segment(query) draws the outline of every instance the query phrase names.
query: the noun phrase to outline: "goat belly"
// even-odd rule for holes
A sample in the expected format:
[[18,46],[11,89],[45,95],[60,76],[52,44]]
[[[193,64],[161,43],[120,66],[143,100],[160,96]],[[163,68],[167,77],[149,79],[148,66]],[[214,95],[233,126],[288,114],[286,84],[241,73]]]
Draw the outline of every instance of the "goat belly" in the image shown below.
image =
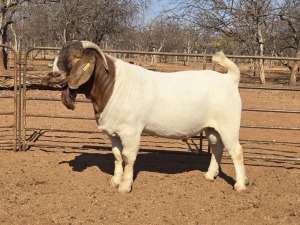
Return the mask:
[[204,122],[201,120],[190,117],[191,118],[183,117],[178,117],[177,119],[168,117],[163,117],[166,119],[158,119],[154,121],[149,121],[149,122],[145,127],[143,131],[143,133],[147,133],[147,134],[160,136],[170,138],[180,138],[178,139],[187,138],[193,136],[199,133],[201,130],[209,125],[209,121]]
[[203,106],[205,99],[198,98],[194,96],[189,97],[185,97],[181,98],[180,97],[169,99],[165,102],[166,99],[156,101],[157,104],[153,104],[151,110],[149,110],[145,120],[145,124],[143,132],[148,134],[160,136],[170,138],[179,138],[177,139],[187,138],[193,136],[197,134],[203,129],[207,127],[215,124],[215,114],[219,114],[213,104],[207,103],[205,108]]
[[198,134],[203,129],[199,129],[199,127],[195,128],[197,129],[182,130],[176,129],[178,130],[172,129],[174,130],[164,129],[154,128],[156,127],[150,128],[148,127],[144,129],[143,133],[146,134],[156,136],[164,137],[174,139],[185,139],[189,138]]

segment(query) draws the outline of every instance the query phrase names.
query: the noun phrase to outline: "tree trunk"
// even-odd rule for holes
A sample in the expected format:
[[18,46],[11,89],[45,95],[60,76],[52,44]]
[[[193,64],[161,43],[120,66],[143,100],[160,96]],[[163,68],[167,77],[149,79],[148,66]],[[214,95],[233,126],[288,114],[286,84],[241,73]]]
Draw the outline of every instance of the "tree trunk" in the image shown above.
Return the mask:
[[[259,50],[259,54],[262,58],[264,55],[264,38],[262,32],[262,26],[259,21],[258,26],[258,30],[257,34],[258,36]],[[265,84],[265,80],[264,65],[264,59],[259,59],[259,69],[260,79],[262,84]]]
[[[160,52],[163,47],[164,44],[166,40],[166,38],[164,38],[162,42],[159,44],[161,44],[158,50],[156,50],[156,48],[153,44],[152,48],[152,51],[155,52]],[[152,55],[151,58],[151,65],[152,65],[156,66],[157,64],[157,55]]]
[[[150,58],[151,56],[151,60],[150,65],[152,66],[156,66],[157,60],[156,55],[151,55]],[[152,46],[152,52],[156,52],[156,47],[154,46]]]
[[[299,61],[294,61],[292,67],[291,73],[290,80],[289,84],[292,86],[296,86],[297,79],[299,66]],[[299,58],[300,58],[300,49],[298,49],[297,52],[296,57]]]
[[260,79],[262,84],[265,84],[265,80],[264,65],[264,60],[263,59],[259,59],[259,67]]
[[14,28],[13,29],[13,24],[11,24],[11,30],[13,34],[14,40],[13,48],[14,48],[17,52],[19,48],[18,45],[19,47],[18,39],[17,35]]
[[[1,49],[0,47],[0,71],[7,70],[8,58],[6,50],[3,46]],[[4,41],[0,41],[0,44],[4,43],[2,42]]]
[[[0,18],[0,44],[5,44],[7,37],[7,28],[4,24],[4,13],[2,8],[2,12]],[[7,68],[7,54],[4,47],[1,47],[0,50],[0,71],[6,70]]]

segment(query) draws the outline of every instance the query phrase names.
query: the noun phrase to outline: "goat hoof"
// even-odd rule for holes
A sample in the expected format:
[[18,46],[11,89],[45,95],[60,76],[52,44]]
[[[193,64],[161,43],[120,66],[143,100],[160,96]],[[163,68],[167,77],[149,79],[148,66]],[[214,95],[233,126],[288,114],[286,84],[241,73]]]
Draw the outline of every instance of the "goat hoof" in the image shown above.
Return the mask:
[[122,180],[122,181],[119,186],[118,191],[121,193],[127,193],[131,192],[132,186],[132,180]]
[[118,192],[123,193],[127,193],[131,192],[131,188],[132,190],[131,186],[127,187],[129,186],[124,186],[120,185],[118,189]]
[[206,176],[204,176],[207,181],[213,182],[217,176],[218,175],[214,175],[216,174],[208,171],[205,175]]
[[242,192],[246,190],[247,189],[245,185],[246,184],[243,184],[235,183],[234,188],[237,192]]
[[111,178],[110,185],[110,186],[115,188],[119,187],[121,180],[120,182],[118,178],[117,180],[114,176]]

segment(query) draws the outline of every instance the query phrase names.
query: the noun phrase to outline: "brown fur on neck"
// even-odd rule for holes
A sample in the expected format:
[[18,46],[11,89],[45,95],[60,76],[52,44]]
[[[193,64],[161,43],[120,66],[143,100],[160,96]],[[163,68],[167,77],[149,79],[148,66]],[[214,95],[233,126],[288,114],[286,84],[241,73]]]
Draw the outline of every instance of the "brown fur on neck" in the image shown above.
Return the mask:
[[95,114],[98,114],[102,112],[107,104],[112,94],[114,88],[115,80],[115,68],[114,59],[109,57],[106,57],[109,69],[109,75],[107,72],[102,62],[99,63],[99,60],[103,60],[101,58],[97,58],[97,61],[94,73],[94,80],[92,88],[89,97],[93,103]]

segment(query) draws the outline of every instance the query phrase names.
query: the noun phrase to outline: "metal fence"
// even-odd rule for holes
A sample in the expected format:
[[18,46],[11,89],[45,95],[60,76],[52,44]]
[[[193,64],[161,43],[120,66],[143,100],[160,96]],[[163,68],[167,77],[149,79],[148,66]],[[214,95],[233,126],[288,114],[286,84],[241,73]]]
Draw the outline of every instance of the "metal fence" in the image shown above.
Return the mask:
[[21,109],[21,92],[20,67],[20,63],[17,52],[11,47],[6,45],[0,45],[0,47],[4,48],[11,53],[13,59],[11,63],[12,70],[10,70],[10,73],[1,74],[0,77],[3,81],[6,79],[13,81],[9,87],[0,86],[0,122],[1,120],[0,129],[0,145],[1,149],[11,149],[15,151],[17,150],[18,146],[22,143],[20,129]]
[[[38,85],[46,72],[52,69],[47,67],[53,60],[56,54],[60,48],[44,47],[35,47],[27,50],[23,57],[23,63],[21,60],[21,53],[18,60],[17,54],[13,49],[15,60],[14,88],[13,92],[13,96],[0,95],[1,98],[12,100],[14,106],[13,110],[0,112],[0,116],[7,115],[13,116],[14,119],[12,125],[1,124],[1,132],[6,138],[6,129],[10,128],[13,129],[13,135],[10,141],[13,150],[26,150],[33,146],[58,148],[109,149],[110,144],[108,138],[97,130],[94,119],[91,104],[83,96],[79,96],[77,102],[77,109],[73,112],[67,110],[61,105],[56,104],[60,99],[59,92],[55,89],[49,89],[41,90],[39,85],[39,92],[31,86],[35,84]],[[186,141],[171,141],[162,138],[158,138],[154,140],[147,136],[143,136],[141,146],[144,151],[152,151],[156,150],[179,153],[180,152],[196,152],[209,153],[209,147],[204,135],[201,134]],[[259,130],[262,132],[274,131],[281,132],[283,137],[288,132],[293,132],[292,136],[299,136],[300,125],[296,123],[295,126],[286,126],[274,124],[266,124],[262,123],[246,124],[242,123],[241,130]],[[285,114],[292,115],[291,120],[299,120],[300,112],[299,108],[291,109],[270,109],[263,107],[243,107],[243,114],[249,114],[250,117],[257,118],[257,114],[269,114],[276,119],[276,114]],[[211,55],[203,54],[158,53],[148,52],[107,50],[106,52],[112,54],[122,54],[146,56],[154,55],[178,57],[194,57],[201,60],[203,69],[207,67],[207,60],[211,58]],[[271,144],[282,143],[286,145],[300,146],[300,139],[295,138],[291,140],[280,140],[257,138],[240,138],[243,143],[258,143]],[[290,92],[299,93],[300,89],[283,87],[276,88],[261,86],[240,86],[241,92],[250,90],[264,92],[274,91],[280,93]],[[30,60],[30,54],[36,51],[48,51],[46,58]],[[261,57],[247,56],[229,56],[230,58],[245,59],[257,59]],[[265,57],[265,59],[280,60],[299,60],[294,58]],[[44,74],[37,73],[36,67],[44,68]],[[1,145],[8,142],[0,140]]]

